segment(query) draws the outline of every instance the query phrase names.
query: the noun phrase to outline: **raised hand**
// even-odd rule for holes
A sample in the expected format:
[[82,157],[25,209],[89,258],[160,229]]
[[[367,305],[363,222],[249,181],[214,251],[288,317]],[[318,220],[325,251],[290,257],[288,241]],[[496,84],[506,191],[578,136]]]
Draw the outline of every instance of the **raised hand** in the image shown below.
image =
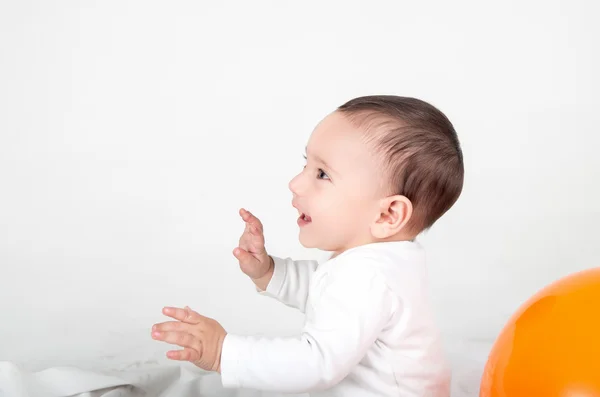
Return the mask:
[[244,209],[240,209],[239,213],[245,223],[245,229],[239,241],[239,246],[233,250],[234,256],[238,259],[241,270],[247,275],[263,290],[265,286],[264,280],[267,284],[272,274],[273,267],[273,263],[271,258],[266,251],[262,224],[258,218],[248,211]]

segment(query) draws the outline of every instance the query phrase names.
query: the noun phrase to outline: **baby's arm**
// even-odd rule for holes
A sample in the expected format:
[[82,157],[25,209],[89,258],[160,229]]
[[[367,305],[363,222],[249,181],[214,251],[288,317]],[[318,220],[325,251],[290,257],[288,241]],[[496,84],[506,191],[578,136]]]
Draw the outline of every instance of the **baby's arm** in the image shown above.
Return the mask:
[[245,230],[240,238],[239,245],[233,252],[237,259],[243,272],[249,276],[256,286],[258,291],[264,294],[275,298],[287,305],[304,312],[311,278],[318,265],[318,261],[310,260],[293,260],[289,258],[281,258],[269,255],[265,248],[263,226],[259,219],[248,211],[241,209],[240,214],[245,223]]
[[286,338],[268,338],[228,334],[224,339],[221,356],[221,371],[223,386],[228,387],[241,387],[269,391],[296,393],[329,388],[342,380],[358,364],[375,341],[397,307],[397,300],[378,273],[367,263],[344,263],[329,271],[319,286],[309,298],[313,309],[308,317],[301,336]]
[[305,312],[310,283],[313,275],[318,266],[318,262],[314,260],[294,260],[290,258],[282,258],[271,256],[273,260],[273,270],[271,273],[271,277],[265,286],[257,284],[257,288],[260,293],[274,298],[289,306]]

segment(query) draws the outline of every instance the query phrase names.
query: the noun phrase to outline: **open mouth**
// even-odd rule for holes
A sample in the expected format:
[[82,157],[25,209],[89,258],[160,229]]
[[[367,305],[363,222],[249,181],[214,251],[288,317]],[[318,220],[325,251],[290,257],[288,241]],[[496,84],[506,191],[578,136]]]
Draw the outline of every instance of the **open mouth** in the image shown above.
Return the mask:
[[311,217],[304,213],[300,213],[300,215],[298,219],[298,225],[302,227],[303,226],[305,226],[311,223],[312,221]]
[[301,219],[306,222],[311,222],[311,220],[310,216],[307,215],[303,213],[301,214],[300,215],[300,219]]

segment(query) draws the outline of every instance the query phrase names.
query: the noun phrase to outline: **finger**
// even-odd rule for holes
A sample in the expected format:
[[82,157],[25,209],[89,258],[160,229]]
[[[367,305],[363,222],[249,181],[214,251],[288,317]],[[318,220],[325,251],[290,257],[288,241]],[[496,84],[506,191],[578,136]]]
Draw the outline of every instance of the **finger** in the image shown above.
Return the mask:
[[167,357],[174,360],[185,361],[197,361],[201,358],[200,354],[196,350],[188,348],[184,348],[183,350],[172,350],[167,352]]
[[262,230],[257,227],[253,224],[250,224],[249,227],[249,232],[255,237],[259,237],[263,235],[263,234]]
[[187,348],[198,350],[200,349],[201,343],[199,339],[190,334],[186,332],[160,332],[156,331],[152,333],[152,337],[157,340],[163,341],[163,342]]
[[190,332],[191,325],[180,321],[166,321],[168,322],[158,323],[152,327],[152,331],[166,332],[169,331]]
[[260,220],[250,212],[244,209],[240,209],[240,214],[245,222],[257,228],[262,234],[263,230],[263,226]]
[[201,315],[191,309],[187,306],[185,308],[169,307],[163,307],[163,313],[165,315],[186,323],[191,324],[197,324],[203,321],[205,318]]
[[233,250],[233,252],[234,256],[238,259],[241,264],[251,264],[258,261],[257,260],[257,259],[247,251],[239,247],[238,247]]

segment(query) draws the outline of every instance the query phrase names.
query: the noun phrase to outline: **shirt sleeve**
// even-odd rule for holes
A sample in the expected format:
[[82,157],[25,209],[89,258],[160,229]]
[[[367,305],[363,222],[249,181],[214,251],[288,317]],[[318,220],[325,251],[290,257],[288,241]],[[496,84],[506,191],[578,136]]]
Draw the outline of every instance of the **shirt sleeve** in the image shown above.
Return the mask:
[[293,260],[290,258],[280,258],[275,256],[271,256],[274,262],[274,273],[265,291],[257,290],[262,294],[276,299],[289,306],[297,309],[304,313],[305,309],[309,290],[310,282],[318,266],[318,262],[314,260]]
[[395,297],[381,277],[367,266],[353,266],[344,264],[343,268],[326,274],[323,280],[319,279],[319,288],[311,292],[310,300],[313,308],[299,337],[271,338],[227,334],[224,340],[221,359],[221,373],[223,386],[289,393],[299,393],[330,388],[341,381],[364,356],[392,315]]

